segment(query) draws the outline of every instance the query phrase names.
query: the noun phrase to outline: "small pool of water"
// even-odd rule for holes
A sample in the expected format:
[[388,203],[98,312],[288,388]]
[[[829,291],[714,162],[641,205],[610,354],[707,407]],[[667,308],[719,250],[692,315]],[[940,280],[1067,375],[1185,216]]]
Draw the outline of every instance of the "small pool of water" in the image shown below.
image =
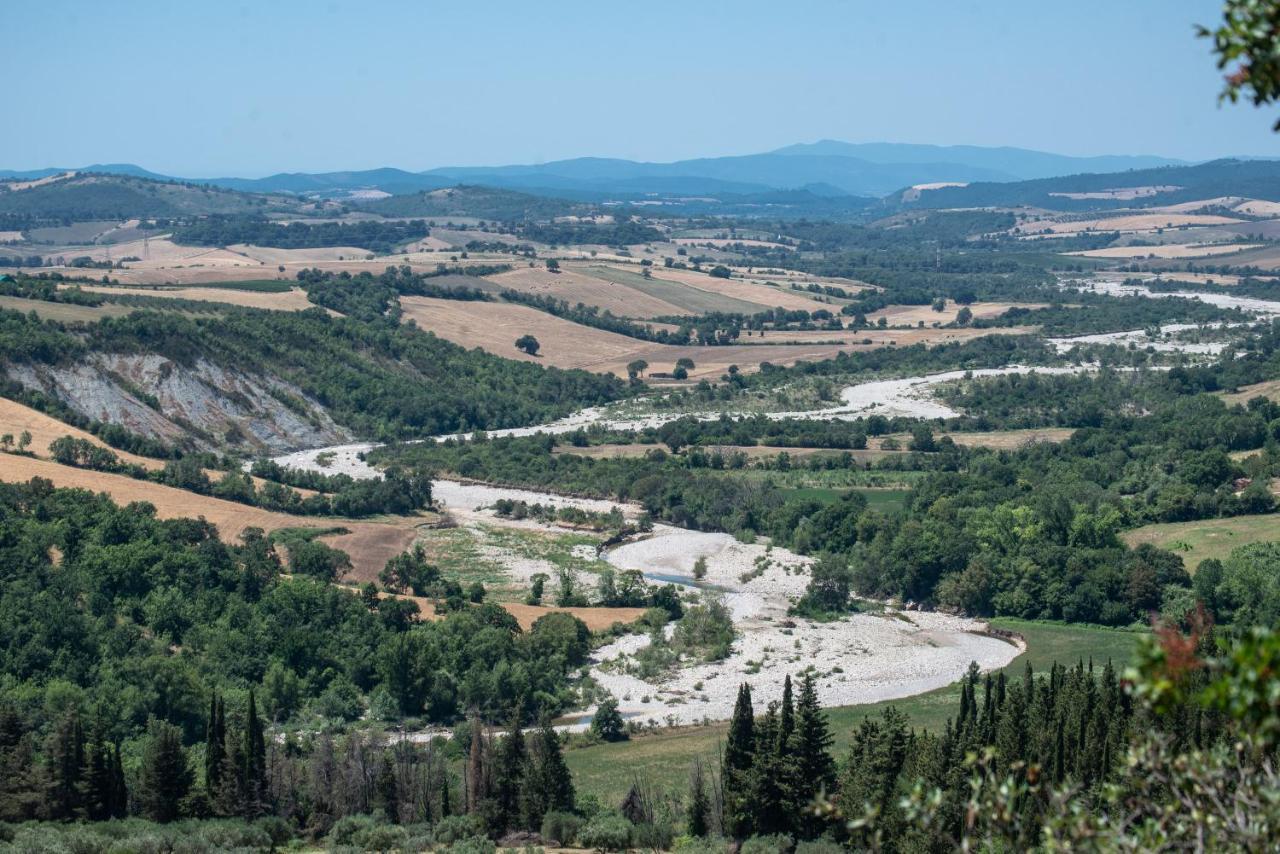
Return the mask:
[[651,572],[645,572],[643,577],[654,582],[675,584],[677,585],[721,592],[729,592],[727,588],[687,576],[673,573]]

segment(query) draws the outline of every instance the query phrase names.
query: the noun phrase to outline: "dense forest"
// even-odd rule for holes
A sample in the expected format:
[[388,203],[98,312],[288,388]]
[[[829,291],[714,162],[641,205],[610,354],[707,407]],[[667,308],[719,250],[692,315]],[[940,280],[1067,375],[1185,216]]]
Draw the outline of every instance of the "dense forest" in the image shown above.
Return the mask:
[[171,238],[175,243],[202,246],[223,246],[243,244],[291,249],[325,247],[359,247],[381,255],[393,253],[401,244],[427,237],[430,231],[423,220],[397,221],[324,222],[314,223],[296,220],[288,223],[273,222],[265,219],[242,216],[211,216],[179,223],[172,230]]

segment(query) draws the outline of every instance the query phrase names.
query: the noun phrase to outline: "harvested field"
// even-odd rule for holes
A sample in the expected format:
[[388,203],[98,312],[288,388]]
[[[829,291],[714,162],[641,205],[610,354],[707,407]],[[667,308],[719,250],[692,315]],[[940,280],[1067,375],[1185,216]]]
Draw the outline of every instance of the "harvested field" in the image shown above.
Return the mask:
[[0,308],[25,313],[33,311],[43,319],[64,322],[75,322],[94,323],[106,317],[114,317],[126,315],[135,310],[129,307],[116,305],[86,306],[64,303],[58,303],[12,296],[0,296]]
[[778,287],[748,278],[722,279],[691,270],[665,269],[654,270],[654,278],[681,283],[705,291],[757,304],[766,308],[781,307],[785,309],[812,311],[822,308],[831,309],[831,305],[817,300],[811,295],[786,288]]
[[554,273],[543,268],[526,266],[486,278],[491,282],[516,291],[564,300],[572,305],[580,302],[606,310],[618,316],[643,319],[661,316],[681,315],[686,313],[683,307],[622,283],[606,274],[595,276],[569,269]]
[[[722,346],[677,346],[654,343],[578,324],[517,304],[467,302],[412,296],[401,299],[405,320],[414,320],[419,328],[469,348],[479,347],[499,356],[567,368],[576,368],[625,376],[627,363],[640,358],[650,363],[650,372],[671,370],[679,358],[693,358],[696,367],[689,372],[691,379],[720,377],[732,364],[746,371],[757,370],[761,362],[790,365],[798,361],[827,359],[842,351],[873,349],[894,342],[900,345],[969,339],[998,332],[1008,334],[1030,331],[1031,327],[1003,330],[970,329],[881,331],[828,333],[812,343],[745,343]],[[538,356],[529,356],[515,348],[514,341],[524,334],[531,334],[542,344]],[[763,342],[776,340],[766,335]],[[860,343],[869,338],[872,344]]]
[[363,259],[372,254],[368,249],[348,246],[344,247],[322,247],[299,249],[290,249],[240,244],[234,244],[225,248],[265,265],[313,264],[318,262],[354,259]]
[[1182,188],[1171,185],[1158,185],[1156,186],[1146,186],[1110,189],[1092,192],[1059,192],[1049,193],[1050,196],[1063,197],[1075,200],[1101,199],[1112,200],[1131,200],[1153,196],[1161,193],[1174,191]]
[[1253,200],[1247,200],[1234,207],[1234,210],[1240,213],[1255,216],[1275,216],[1280,217],[1280,202],[1273,201]]
[[342,526],[351,533],[320,538],[336,547],[347,551],[353,563],[352,579],[362,582],[375,579],[389,557],[405,549],[414,538],[416,519],[401,518],[389,523],[338,520],[331,518],[298,516],[270,511],[122,475],[90,471],[17,455],[5,455],[0,460],[0,481],[24,482],[36,477],[48,479],[58,487],[85,489],[109,495],[114,502],[122,506],[135,502],[147,502],[156,507],[157,517],[162,519],[202,517],[216,526],[223,538],[238,539],[246,528],[257,527],[269,532],[285,528],[324,528]]
[[10,399],[0,397],[0,434],[11,433],[15,438],[25,431],[31,433],[32,441],[28,450],[40,457],[49,457],[51,442],[66,435],[87,441],[96,446],[110,449],[122,462],[139,465],[149,469],[158,469],[164,465],[161,461],[112,448],[92,434],[58,420]]
[[1133,233],[1152,231],[1159,229],[1233,224],[1241,221],[1235,218],[1218,215],[1173,213],[1145,213],[1108,217],[1063,221],[1056,219],[1043,219],[1024,222],[1014,227],[1010,232],[1016,234],[1030,234],[1046,232],[1057,234],[1074,234],[1084,232],[1110,232]]
[[[593,632],[606,630],[617,623],[630,624],[641,618],[647,609],[639,608],[578,607],[534,606],[521,603],[507,602],[498,604],[515,618],[524,632],[530,630],[535,622],[543,616],[553,613],[568,613],[578,618]],[[382,591],[378,593],[379,599],[392,598],[413,602],[418,605],[421,618],[432,621],[442,619],[444,615],[436,612],[436,602],[429,598],[403,594],[395,594]],[[358,593],[358,588],[343,585],[343,589]]]
[[1273,380],[1240,387],[1236,392],[1216,392],[1229,405],[1239,404],[1244,405],[1251,399],[1258,396],[1262,396],[1274,401],[1280,401],[1280,380]]
[[[890,306],[867,315],[867,320],[874,325],[882,316],[890,326],[910,325],[915,326],[923,320],[927,328],[935,323],[947,324],[954,322],[962,306],[950,301],[942,312],[934,311],[930,305],[912,305]],[[1046,308],[1047,304],[1037,303],[984,302],[975,302],[969,306],[974,318],[979,319],[998,317],[1014,307],[1030,309]]]
[[229,288],[203,287],[161,287],[151,288],[99,285],[80,285],[81,289],[88,292],[224,303],[237,306],[284,311],[302,311],[316,306],[308,301],[306,292],[296,286],[282,293],[259,292]]
[[[839,345],[785,345],[762,347],[742,345],[708,347],[663,345],[587,327],[521,305],[463,302],[420,297],[403,297],[404,317],[415,321],[419,327],[467,347],[480,347],[496,355],[568,368],[579,368],[625,376],[627,363],[638,358],[646,359],[654,370],[670,370],[678,358],[693,358],[696,366],[690,373],[691,378],[720,376],[732,363],[745,370],[755,369],[762,360],[790,364],[797,360],[828,358],[843,348]],[[537,357],[530,356],[514,348],[514,341],[523,334],[532,334],[543,345]]]
[[640,272],[619,266],[596,265],[578,267],[593,277],[624,284],[643,294],[671,305],[678,309],[671,314],[680,315],[699,314],[718,311],[751,314],[758,313],[769,306],[693,287],[664,278],[656,277],[645,279]]
[[1090,250],[1067,252],[1061,254],[1085,257],[1115,259],[1144,258],[1175,259],[1207,257],[1229,254],[1257,248],[1259,244],[1169,244],[1156,246],[1121,246]]
[[[112,447],[93,434],[70,425],[7,398],[0,398],[0,434],[11,433],[15,438],[25,431],[31,434],[32,440],[28,450],[37,456],[47,459],[51,456],[50,443],[62,437],[69,436],[109,450],[123,463],[141,466],[149,470],[160,470],[165,464],[164,460],[146,457]],[[205,474],[215,483],[226,472],[205,468]],[[318,494],[315,490],[296,487],[289,487],[304,497]],[[251,478],[259,489],[268,482],[255,476]]]

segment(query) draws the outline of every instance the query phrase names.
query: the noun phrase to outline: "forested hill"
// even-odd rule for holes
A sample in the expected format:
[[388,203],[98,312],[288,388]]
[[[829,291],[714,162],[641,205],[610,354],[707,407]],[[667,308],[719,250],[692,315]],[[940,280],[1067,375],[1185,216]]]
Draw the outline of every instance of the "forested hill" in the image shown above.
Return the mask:
[[550,218],[585,211],[588,206],[560,199],[551,199],[516,191],[469,185],[460,185],[452,188],[424,191],[407,195],[395,195],[365,204],[363,208],[370,212],[390,217],[434,217],[467,216],[508,221],[521,221]]
[[[625,393],[625,383],[612,376],[542,367],[464,348],[395,321],[332,317],[317,309],[294,313],[247,310],[200,317],[145,311],[75,329],[18,312],[0,311],[0,367],[41,377],[49,387],[58,387],[57,379],[79,371],[86,376],[98,376],[105,391],[118,384],[111,370],[100,365],[101,357],[162,357],[172,364],[166,371],[201,383],[209,365],[228,376],[239,375],[274,390],[281,403],[310,418],[307,403],[284,391],[292,385],[355,435],[377,439],[423,436],[459,431],[523,426],[559,417],[581,407],[615,400]],[[128,384],[117,389],[136,397],[139,391]],[[83,410],[87,404],[82,399],[64,401]],[[141,389],[144,398],[158,389]]]
[[[903,191],[886,200],[906,207],[929,208],[948,208],[1033,206],[1056,210],[1082,210],[1157,206],[1229,196],[1275,201],[1280,200],[1280,160],[1238,160],[1224,159],[1194,166],[1156,168],[1104,174],[1083,174],[1010,183],[983,182],[918,192]],[[1095,194],[1123,188],[1169,188],[1140,198],[1100,198],[1074,199],[1062,194]]]
[[155,181],[131,176],[95,174],[75,174],[33,186],[0,182],[0,214],[13,214],[75,221],[217,214],[261,214],[274,210],[286,210],[296,205],[296,201],[284,196],[253,195],[199,184]]

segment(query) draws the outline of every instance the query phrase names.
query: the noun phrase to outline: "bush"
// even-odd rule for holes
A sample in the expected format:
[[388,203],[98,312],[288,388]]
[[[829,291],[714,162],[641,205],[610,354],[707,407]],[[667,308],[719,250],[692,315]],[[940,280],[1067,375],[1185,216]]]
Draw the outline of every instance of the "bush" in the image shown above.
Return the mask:
[[724,854],[728,849],[728,844],[725,839],[717,837],[702,837],[682,836],[674,839],[671,850],[674,854]]
[[496,845],[492,840],[483,835],[477,835],[455,842],[445,850],[450,854],[496,854]]
[[434,830],[435,842],[446,845],[465,840],[477,836],[483,836],[486,830],[482,818],[477,814],[445,816],[435,825]]
[[631,844],[633,825],[624,817],[616,813],[601,813],[590,820],[578,833],[581,846],[605,852],[626,850]]
[[753,836],[742,843],[738,854],[790,854],[794,846],[794,840],[790,836],[783,834]]
[[794,854],[845,854],[846,850],[843,846],[830,839],[817,839],[801,841],[797,843]]
[[540,829],[543,840],[549,844],[553,841],[557,842],[561,846],[566,846],[576,842],[583,820],[574,814],[557,811],[551,811],[545,814]]
[[356,839],[374,826],[374,819],[367,815],[350,815],[342,818],[335,822],[326,839],[329,848],[352,846],[356,844]]
[[652,822],[647,822],[636,825],[632,834],[634,845],[640,848],[665,851],[670,850],[675,837],[675,830],[671,822],[660,818]]

